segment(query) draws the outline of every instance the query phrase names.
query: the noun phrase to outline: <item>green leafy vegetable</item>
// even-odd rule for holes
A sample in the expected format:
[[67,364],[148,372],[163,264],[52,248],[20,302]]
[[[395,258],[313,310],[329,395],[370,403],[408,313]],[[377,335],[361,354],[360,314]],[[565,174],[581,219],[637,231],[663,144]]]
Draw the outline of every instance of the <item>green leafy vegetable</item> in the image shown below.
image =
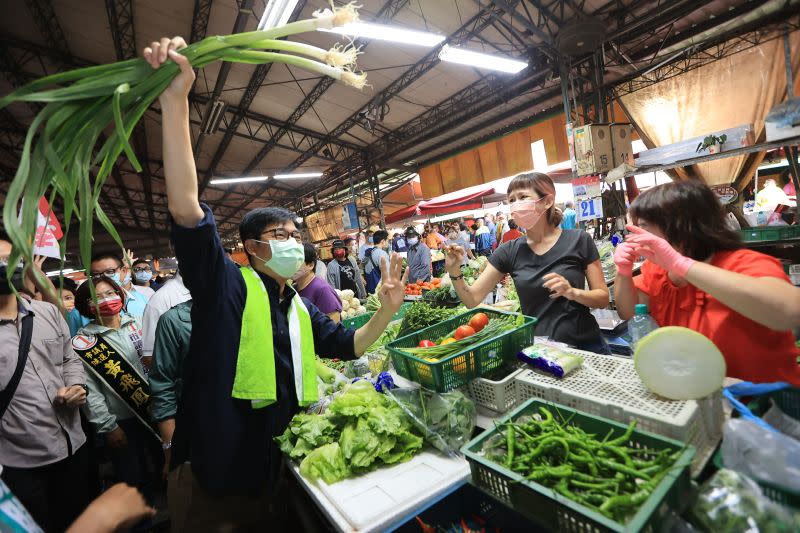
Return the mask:
[[408,309],[401,323],[400,330],[397,336],[402,337],[407,335],[453,317],[463,311],[463,307],[452,309],[434,307],[424,302],[414,302]]
[[350,472],[339,444],[336,441],[322,446],[312,451],[304,458],[300,464],[300,473],[305,477],[312,480],[321,479],[329,484],[334,483],[349,476]]
[[352,384],[339,396],[333,400],[324,414],[299,414],[294,417],[285,432],[275,439],[283,452],[293,459],[303,459],[300,472],[310,479],[322,479],[329,484],[354,474],[365,472],[384,464],[392,464],[410,459],[423,447],[423,440],[407,415],[397,404],[376,391],[373,385],[364,379]]

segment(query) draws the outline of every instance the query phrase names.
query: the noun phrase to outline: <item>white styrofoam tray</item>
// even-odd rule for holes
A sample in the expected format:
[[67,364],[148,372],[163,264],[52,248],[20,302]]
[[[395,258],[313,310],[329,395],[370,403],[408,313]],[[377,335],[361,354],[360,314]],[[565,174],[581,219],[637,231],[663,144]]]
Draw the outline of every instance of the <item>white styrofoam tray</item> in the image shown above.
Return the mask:
[[399,519],[413,515],[435,502],[437,498],[463,484],[470,475],[469,465],[463,457],[452,458],[432,451],[424,451],[404,463],[389,467],[384,467],[366,474],[330,485],[323,482],[312,483],[301,476],[297,465],[291,466],[294,474],[339,530],[347,532],[362,532],[383,531],[392,525],[397,525]]

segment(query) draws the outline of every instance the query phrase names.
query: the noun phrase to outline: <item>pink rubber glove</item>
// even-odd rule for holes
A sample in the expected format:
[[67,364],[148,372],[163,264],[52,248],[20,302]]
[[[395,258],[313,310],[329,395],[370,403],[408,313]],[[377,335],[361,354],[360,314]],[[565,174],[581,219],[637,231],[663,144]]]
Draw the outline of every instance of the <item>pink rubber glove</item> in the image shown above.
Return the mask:
[[672,247],[666,240],[633,225],[627,225],[626,228],[634,235],[629,235],[626,239],[626,243],[629,242],[636,245],[643,256],[657,265],[674,274],[681,278],[685,278],[688,271],[695,262],[693,259],[683,256]]
[[638,251],[638,247],[632,243],[625,241],[627,242],[620,243],[616,248],[614,256],[614,261],[617,267],[618,274],[627,277],[632,277],[632,273],[635,261],[638,256],[641,255]]

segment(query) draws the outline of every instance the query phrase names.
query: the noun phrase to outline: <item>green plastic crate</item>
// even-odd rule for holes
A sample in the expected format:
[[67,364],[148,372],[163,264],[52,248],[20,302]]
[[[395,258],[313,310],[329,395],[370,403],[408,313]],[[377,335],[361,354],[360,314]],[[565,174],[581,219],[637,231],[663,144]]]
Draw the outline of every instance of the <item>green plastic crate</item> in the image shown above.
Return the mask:
[[397,313],[394,315],[392,321],[401,320],[405,315],[407,311],[413,304],[412,302],[404,302],[401,306]]
[[435,362],[431,361],[403,352],[402,348],[417,347],[421,340],[442,338],[453,332],[457,327],[467,324],[473,315],[480,312],[487,314],[490,320],[498,317],[518,315],[495,310],[481,308],[471,310],[439,323],[396,340],[387,345],[395,369],[399,375],[438,392],[446,392],[466,384],[473,379],[490,373],[504,364],[515,359],[517,353],[524,348],[533,344],[536,318],[526,316],[523,325]]
[[786,240],[787,239],[800,239],[800,224],[794,224],[796,225],[779,227],[780,231],[780,239]]
[[[364,314],[351,318],[342,321],[342,324],[349,329],[357,329],[363,326],[371,319],[375,312],[369,312]],[[400,320],[404,317],[407,310],[411,303],[403,303],[398,312],[393,316],[392,321]]]
[[[461,449],[471,467],[471,482],[486,492],[550,531],[585,533],[606,531],[623,532],[659,532],[671,508],[680,511],[691,500],[691,482],[690,467],[696,450],[693,446],[650,433],[634,430],[629,443],[635,447],[646,447],[658,450],[668,447],[677,450],[684,450],[669,473],[663,479],[633,517],[625,524],[618,523],[589,508],[568,499],[548,488],[533,482],[495,462],[485,459],[481,454],[484,443],[499,431],[495,427],[474,438]],[[612,439],[623,434],[628,427],[614,421],[534,398],[528,401],[498,421],[497,426],[524,415],[538,413],[540,407],[545,407],[589,433],[605,436],[612,429]]]
[[343,320],[342,323],[346,328],[351,329],[357,329],[361,327],[367,323],[371,318],[374,314],[369,312],[354,317]]
[[781,227],[777,226],[770,226],[766,227],[756,227],[738,230],[743,242],[757,242],[774,241],[782,239],[783,232]]
[[[800,420],[800,388],[787,388],[755,398],[747,405],[751,412],[760,417],[769,409],[772,400],[787,416]],[[795,509],[800,509],[800,492],[796,492],[762,481],[754,479],[766,497],[773,501]],[[714,466],[719,469],[724,468],[721,449],[713,457]]]

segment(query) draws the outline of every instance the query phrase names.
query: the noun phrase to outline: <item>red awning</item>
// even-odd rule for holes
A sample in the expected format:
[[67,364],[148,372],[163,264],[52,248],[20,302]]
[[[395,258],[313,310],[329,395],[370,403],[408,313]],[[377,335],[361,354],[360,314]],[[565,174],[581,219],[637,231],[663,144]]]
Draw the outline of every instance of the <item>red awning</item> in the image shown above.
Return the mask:
[[385,224],[392,224],[405,219],[412,217],[417,216],[421,214],[419,210],[419,204],[415,204],[401,209],[385,216]]
[[423,215],[445,214],[465,210],[481,208],[487,200],[500,201],[505,198],[508,185],[512,178],[505,178],[498,180],[449,193],[431,199],[420,204],[420,210]]

